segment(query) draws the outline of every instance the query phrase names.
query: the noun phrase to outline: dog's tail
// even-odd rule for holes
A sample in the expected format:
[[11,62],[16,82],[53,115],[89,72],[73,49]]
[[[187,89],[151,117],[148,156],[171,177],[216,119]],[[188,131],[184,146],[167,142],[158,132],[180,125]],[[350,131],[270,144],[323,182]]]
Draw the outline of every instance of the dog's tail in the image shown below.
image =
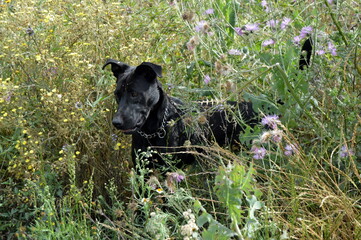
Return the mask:
[[299,68],[300,70],[304,70],[304,69],[309,67],[311,62],[310,63],[312,52],[313,46],[313,42],[311,37],[307,39],[302,46],[301,51],[299,62]]

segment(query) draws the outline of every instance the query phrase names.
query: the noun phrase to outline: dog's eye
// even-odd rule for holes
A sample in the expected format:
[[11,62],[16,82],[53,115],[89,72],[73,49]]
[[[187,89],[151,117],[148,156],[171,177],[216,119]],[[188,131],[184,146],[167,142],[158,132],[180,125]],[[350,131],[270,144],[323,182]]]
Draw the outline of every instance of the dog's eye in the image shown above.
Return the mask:
[[132,97],[137,97],[139,94],[137,92],[133,91],[131,92],[130,93]]

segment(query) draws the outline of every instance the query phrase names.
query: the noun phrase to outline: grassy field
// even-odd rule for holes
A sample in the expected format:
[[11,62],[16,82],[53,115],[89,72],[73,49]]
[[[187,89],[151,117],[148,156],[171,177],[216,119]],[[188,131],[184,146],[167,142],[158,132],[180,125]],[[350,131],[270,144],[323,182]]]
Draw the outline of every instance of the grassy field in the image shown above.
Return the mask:
[[[136,1],[124,0],[30,0],[24,1],[0,0],[0,239],[357,239],[361,239],[361,49],[360,41],[361,3],[353,0],[305,0],[301,1],[221,0]],[[171,164],[164,170],[168,172],[166,179],[156,175],[149,178],[149,170],[143,166],[151,152],[139,153],[136,166],[132,166],[129,136],[123,135],[110,124],[116,107],[113,95],[115,81],[110,71],[100,69],[108,57],[134,65],[149,61],[163,66],[162,84],[169,94],[181,98],[184,102],[215,99],[219,100],[252,101],[254,107],[265,120],[274,124],[273,129],[265,130],[261,124],[254,129],[247,129],[240,139],[242,150],[236,153],[214,146],[198,157],[198,164],[182,169],[175,169]],[[298,67],[302,44],[311,37],[314,45],[310,67],[302,71]],[[199,115],[192,121],[203,121]]]

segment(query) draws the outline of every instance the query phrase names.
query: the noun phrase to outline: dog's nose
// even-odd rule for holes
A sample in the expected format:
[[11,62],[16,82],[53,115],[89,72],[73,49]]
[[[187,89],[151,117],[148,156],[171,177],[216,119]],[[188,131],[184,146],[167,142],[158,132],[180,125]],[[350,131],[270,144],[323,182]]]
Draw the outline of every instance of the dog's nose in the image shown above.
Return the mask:
[[122,125],[122,123],[121,119],[117,118],[115,118],[112,120],[112,124],[113,124],[115,128],[120,129],[121,129]]

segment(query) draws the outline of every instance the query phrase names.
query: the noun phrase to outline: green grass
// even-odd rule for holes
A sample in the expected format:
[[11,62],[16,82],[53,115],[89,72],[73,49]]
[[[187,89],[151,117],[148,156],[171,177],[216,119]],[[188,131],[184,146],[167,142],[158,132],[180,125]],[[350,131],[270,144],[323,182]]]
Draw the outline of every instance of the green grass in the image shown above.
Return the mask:
[[[361,239],[361,116],[361,94],[360,6],[356,1],[266,1],[268,6],[262,6],[261,1],[234,0],[180,1],[102,1],[34,0],[24,1],[0,0],[0,237],[6,239],[184,239],[228,239],[236,236],[240,239]],[[281,116],[276,131],[266,131],[259,125],[253,132],[248,128],[239,140],[246,146],[237,154],[215,146],[198,155],[199,165],[177,170],[171,165],[164,170],[171,172],[165,179],[156,175],[149,179],[148,170],[143,167],[149,153],[140,153],[137,166],[132,166],[130,154],[130,137],[117,132],[110,122],[116,108],[113,93],[115,82],[110,72],[100,69],[108,57],[134,65],[147,61],[162,65],[164,78],[160,79],[168,93],[188,102],[208,99],[250,101],[260,114],[272,113]],[[301,46],[294,43],[294,38],[311,25],[315,46],[310,67],[303,71],[297,70]],[[239,28],[251,23],[259,24],[257,30],[239,35]],[[264,156],[255,159],[251,147],[265,151]],[[173,179],[176,174],[186,176],[179,184]],[[265,41],[271,39],[276,42],[265,47]],[[202,116],[191,116],[201,124]],[[290,19],[288,25],[281,29],[286,18]],[[204,12],[211,8],[215,10],[210,15]],[[269,20],[277,20],[275,28]],[[130,170],[138,166],[138,174]],[[283,105],[276,103],[281,98]]]

